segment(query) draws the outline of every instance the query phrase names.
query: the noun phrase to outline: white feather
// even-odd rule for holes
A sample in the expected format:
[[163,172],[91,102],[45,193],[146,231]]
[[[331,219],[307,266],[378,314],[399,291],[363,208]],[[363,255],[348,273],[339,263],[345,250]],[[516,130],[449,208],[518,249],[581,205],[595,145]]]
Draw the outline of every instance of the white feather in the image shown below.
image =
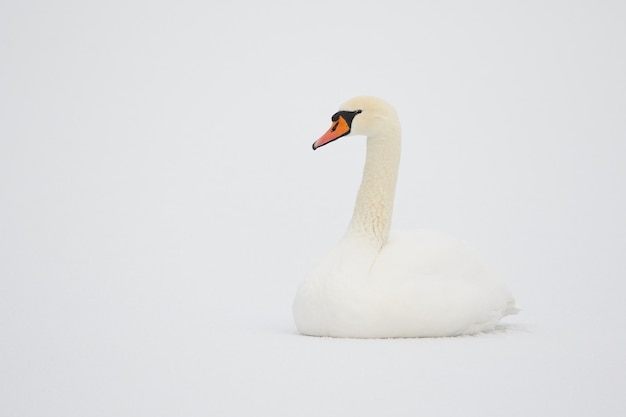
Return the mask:
[[367,154],[363,177],[350,226],[342,240],[309,274],[299,288],[293,306],[294,318],[299,331],[305,335],[368,338],[456,336],[493,330],[503,316],[517,312],[514,301],[504,285],[483,262],[478,253],[462,240],[433,231],[420,231],[389,234],[400,153],[400,128],[395,110],[383,100],[372,97],[357,97],[342,105],[341,110],[363,110],[353,120],[351,134],[367,134]]

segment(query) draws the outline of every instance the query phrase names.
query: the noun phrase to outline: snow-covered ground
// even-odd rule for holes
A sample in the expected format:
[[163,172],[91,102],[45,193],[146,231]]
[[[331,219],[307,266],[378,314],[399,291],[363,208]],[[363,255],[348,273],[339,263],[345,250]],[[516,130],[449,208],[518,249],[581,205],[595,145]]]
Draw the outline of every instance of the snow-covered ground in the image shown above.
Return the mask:
[[[626,176],[626,6],[620,2],[432,2],[428,4],[389,1],[382,4],[348,0],[307,4],[271,1],[222,5],[194,1],[171,2],[11,2],[0,7],[0,416],[239,416],[244,415],[619,416],[626,415],[626,314],[624,310],[626,227],[624,183]],[[357,138],[347,138],[313,153],[310,148],[342,101],[359,94],[379,95],[395,105],[401,117],[404,138],[394,228],[437,228],[472,241],[506,279],[523,311],[505,321],[498,332],[471,337],[434,339],[346,340],[298,336],[291,319],[291,302],[303,273],[342,235],[350,215],[362,168],[365,143]]]

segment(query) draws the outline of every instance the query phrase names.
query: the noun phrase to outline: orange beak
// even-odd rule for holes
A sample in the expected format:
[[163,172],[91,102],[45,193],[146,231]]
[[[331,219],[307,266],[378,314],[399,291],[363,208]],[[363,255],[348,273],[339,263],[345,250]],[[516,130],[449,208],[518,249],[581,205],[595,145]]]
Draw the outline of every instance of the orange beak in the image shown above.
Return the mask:
[[339,116],[335,122],[334,120],[328,131],[323,135],[316,141],[312,144],[313,150],[314,150],[350,133],[350,127],[348,123],[343,116]]

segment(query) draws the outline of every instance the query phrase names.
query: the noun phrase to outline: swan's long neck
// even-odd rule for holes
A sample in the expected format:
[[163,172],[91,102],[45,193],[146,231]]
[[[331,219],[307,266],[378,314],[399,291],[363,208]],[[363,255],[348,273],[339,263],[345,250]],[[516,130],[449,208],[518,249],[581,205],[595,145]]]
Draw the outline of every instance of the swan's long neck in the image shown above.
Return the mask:
[[347,233],[348,237],[356,237],[367,240],[382,247],[388,238],[391,223],[396,185],[400,156],[400,130],[399,123],[391,120],[384,133],[368,136],[366,159],[362,181],[359,189],[353,214]]

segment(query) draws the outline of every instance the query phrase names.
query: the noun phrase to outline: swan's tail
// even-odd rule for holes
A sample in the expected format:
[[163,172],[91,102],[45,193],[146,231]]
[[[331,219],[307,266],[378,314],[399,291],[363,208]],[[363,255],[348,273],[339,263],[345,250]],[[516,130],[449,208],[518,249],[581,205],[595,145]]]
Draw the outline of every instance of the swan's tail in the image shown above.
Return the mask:
[[506,306],[503,313],[503,316],[514,315],[521,311],[515,304],[515,300],[511,299]]

